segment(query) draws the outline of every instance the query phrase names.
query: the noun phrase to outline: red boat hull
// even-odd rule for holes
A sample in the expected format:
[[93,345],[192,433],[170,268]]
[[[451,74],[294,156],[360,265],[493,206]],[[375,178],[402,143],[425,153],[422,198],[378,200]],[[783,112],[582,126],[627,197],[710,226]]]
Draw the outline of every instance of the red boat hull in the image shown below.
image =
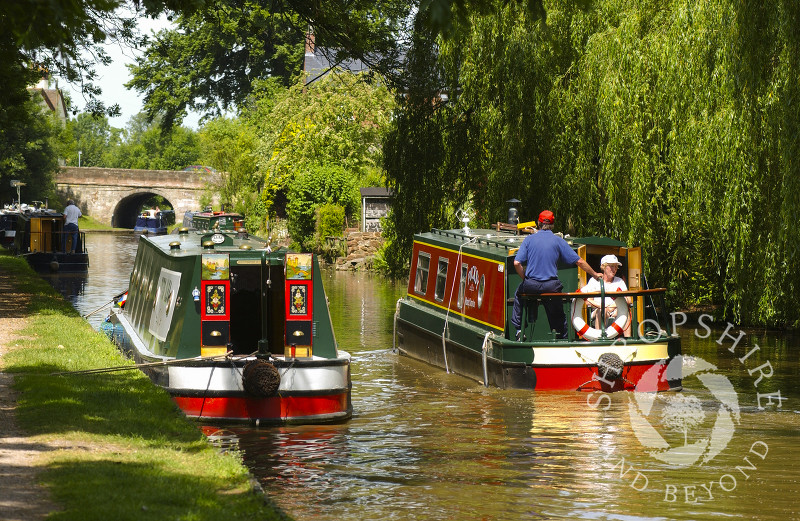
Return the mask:
[[172,396],[175,402],[187,416],[203,420],[234,421],[245,421],[274,424],[328,422],[351,417],[352,409],[347,392],[311,396],[278,396],[267,398],[257,398],[250,396],[217,396],[209,397],[187,396]]

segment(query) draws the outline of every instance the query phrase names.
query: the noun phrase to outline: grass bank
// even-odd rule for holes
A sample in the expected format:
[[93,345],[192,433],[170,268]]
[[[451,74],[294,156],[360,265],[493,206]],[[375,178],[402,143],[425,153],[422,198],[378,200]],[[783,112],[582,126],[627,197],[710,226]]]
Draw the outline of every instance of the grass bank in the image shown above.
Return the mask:
[[16,411],[19,424],[33,439],[47,443],[57,441],[62,450],[45,451],[40,479],[63,510],[52,514],[48,520],[177,520],[196,521],[289,519],[267,503],[251,484],[249,473],[235,453],[222,454],[209,445],[195,424],[183,416],[166,393],[154,386],[138,369],[90,376],[54,376],[53,373],[130,364],[103,335],[93,330],[64,299],[30,269],[25,261],[0,251],[0,277],[12,282],[14,291],[22,295],[20,308],[2,311],[29,318],[29,323],[14,348],[0,359],[0,369],[15,374],[15,388],[20,392]]
[[131,229],[123,228],[115,228],[98,221],[92,217],[85,215],[79,218],[79,229],[83,231],[120,231],[131,232]]

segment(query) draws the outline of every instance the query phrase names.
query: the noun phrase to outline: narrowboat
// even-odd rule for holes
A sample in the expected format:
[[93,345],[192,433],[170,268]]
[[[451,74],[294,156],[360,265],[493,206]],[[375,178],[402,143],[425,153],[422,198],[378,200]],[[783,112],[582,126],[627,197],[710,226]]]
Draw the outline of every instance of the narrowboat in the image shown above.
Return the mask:
[[214,211],[208,208],[201,211],[187,211],[184,215],[183,226],[191,230],[202,230],[241,231],[245,231],[245,220],[244,216],[238,213],[226,211]]
[[0,211],[0,245],[8,249],[13,249],[17,226],[17,218],[19,212],[15,206],[5,205]]
[[[514,268],[515,255],[525,236],[515,231],[481,229],[471,230],[466,226],[462,229],[432,231],[415,235],[407,295],[398,301],[395,317],[395,347],[400,353],[476,380],[487,386],[542,390],[618,391],[623,390],[654,391],[680,390],[681,382],[677,364],[668,365],[681,351],[680,340],[673,330],[671,319],[665,308],[665,288],[647,288],[640,247],[629,247],[623,242],[604,237],[565,238],[577,254],[599,271],[602,256],[614,254],[622,265],[617,275],[626,280],[628,291],[612,293],[619,311],[613,324],[596,324],[587,314],[585,299],[600,296],[605,303],[605,293],[579,292],[586,284],[586,272],[574,266],[559,266],[558,276],[563,285],[563,292],[520,296],[524,308],[520,339],[511,321],[515,293],[521,281]],[[542,304],[547,298],[562,301],[568,324],[567,338],[561,339],[551,330]]]
[[134,233],[141,233],[157,235],[167,234],[169,225],[175,224],[175,213],[171,210],[162,211],[157,209],[148,209],[142,211],[136,220],[134,228]]
[[64,232],[64,217],[62,213],[47,208],[45,204],[38,203],[31,205],[20,205],[16,217],[16,228],[14,232],[14,241],[12,249],[15,254],[24,257],[34,269],[41,271],[72,272],[88,271],[89,257],[85,245],[85,232]]
[[272,250],[267,242],[246,232],[191,230],[182,227],[177,235],[140,237],[124,306],[113,308],[103,329],[125,354],[131,357],[155,384],[165,389],[188,417],[215,422],[250,422],[258,425],[269,424],[337,422],[352,417],[350,355],[337,346],[317,258],[311,254],[293,253],[284,248]]

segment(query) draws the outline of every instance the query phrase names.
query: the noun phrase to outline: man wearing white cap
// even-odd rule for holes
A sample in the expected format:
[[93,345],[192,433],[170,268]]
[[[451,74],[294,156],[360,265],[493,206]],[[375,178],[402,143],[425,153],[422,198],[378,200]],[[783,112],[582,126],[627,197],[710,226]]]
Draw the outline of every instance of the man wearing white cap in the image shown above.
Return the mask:
[[[617,271],[621,264],[615,255],[611,254],[602,257],[601,262],[601,269],[605,293],[611,293],[621,291],[627,291],[627,287],[625,283],[621,278],[616,276]],[[613,298],[605,297],[605,312],[607,317],[614,319],[617,315],[617,309]],[[592,279],[579,291],[584,292],[600,292],[600,281],[597,279]],[[600,297],[586,299],[590,307],[598,309],[601,307]],[[600,320],[597,316],[596,327],[600,327]],[[626,296],[626,301],[631,305],[631,298]]]

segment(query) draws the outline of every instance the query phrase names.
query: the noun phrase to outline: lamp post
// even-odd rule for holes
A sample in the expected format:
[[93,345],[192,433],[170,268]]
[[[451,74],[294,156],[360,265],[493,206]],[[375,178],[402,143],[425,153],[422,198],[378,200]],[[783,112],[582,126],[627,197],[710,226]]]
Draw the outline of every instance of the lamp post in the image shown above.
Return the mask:
[[16,187],[17,189],[17,196],[18,194],[17,202],[18,208],[20,207],[21,203],[21,199],[20,190],[21,186],[25,186],[27,184],[18,180],[11,180],[10,183],[12,187]]
[[78,167],[81,167],[81,158],[82,152],[80,149],[78,152]]

